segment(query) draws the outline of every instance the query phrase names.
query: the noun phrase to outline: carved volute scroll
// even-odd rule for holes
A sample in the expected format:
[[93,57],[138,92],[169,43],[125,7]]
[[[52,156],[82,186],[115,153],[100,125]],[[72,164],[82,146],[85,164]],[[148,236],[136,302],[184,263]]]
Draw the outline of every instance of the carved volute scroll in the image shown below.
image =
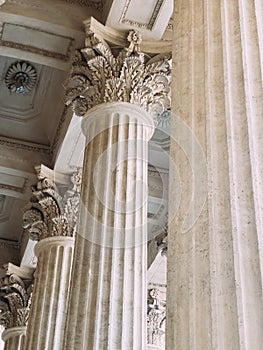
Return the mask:
[[91,31],[88,31],[84,49],[76,51],[76,54],[70,77],[66,85],[66,104],[71,104],[76,115],[83,116],[91,108],[102,103],[119,101],[132,103],[140,106],[150,113],[156,119],[164,111],[171,106],[170,94],[171,90],[170,84],[171,80],[171,54],[160,54],[152,57],[140,51],[140,45],[142,41],[140,34],[136,31],[129,31],[127,38],[128,46],[121,50],[117,50],[113,48],[100,37]]
[[14,274],[10,274],[12,275],[7,275],[0,280],[0,324],[6,328],[17,327],[22,327],[27,325],[31,301],[33,286],[31,280],[24,280]]
[[78,215],[81,179],[81,170],[79,170],[71,176],[71,187],[62,195],[53,180],[39,174],[37,185],[32,187],[32,194],[30,202],[24,210],[23,221],[23,229],[29,231],[29,236],[33,241],[55,236],[73,236],[76,230]]

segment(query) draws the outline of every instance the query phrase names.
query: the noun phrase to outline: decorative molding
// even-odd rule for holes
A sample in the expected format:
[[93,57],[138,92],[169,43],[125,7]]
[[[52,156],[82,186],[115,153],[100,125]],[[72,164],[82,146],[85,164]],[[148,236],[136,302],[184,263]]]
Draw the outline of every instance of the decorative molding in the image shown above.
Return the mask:
[[20,245],[19,243],[15,241],[11,241],[0,239],[0,248],[3,249],[11,249],[9,248],[13,249],[20,250]]
[[14,92],[20,94],[24,94],[29,92],[35,87],[37,79],[37,73],[35,69],[30,63],[23,61],[19,61],[14,63],[8,68],[5,78],[5,83],[10,92]]
[[158,18],[159,11],[163,4],[165,0],[157,0],[152,14],[150,19],[148,23],[141,23],[127,18],[127,12],[132,1],[133,0],[126,0],[126,1],[120,20],[123,24],[126,24],[134,27],[148,29],[146,30],[151,30],[153,27],[155,23],[157,16]]
[[147,317],[147,344],[156,346],[161,349],[165,349],[165,334],[166,312],[166,292],[161,292],[158,288],[153,288],[148,290],[148,297],[147,302],[148,306]]
[[149,164],[148,167],[148,174],[149,176],[158,178],[166,176],[168,177],[169,175],[169,171],[165,169],[156,168],[155,166]]
[[107,102],[117,101],[128,102],[139,105],[148,112],[155,118],[160,114],[171,106],[171,100],[170,96],[171,90],[171,54],[162,54],[155,56],[148,60],[148,56],[140,51],[141,37],[139,33],[135,31],[130,31],[127,37],[130,43],[128,47],[121,50],[117,57],[114,56],[109,46],[104,40],[100,39],[90,31],[89,35],[86,39],[86,48],[76,52],[76,54],[71,74],[66,87],[66,101],[67,105],[71,104],[76,115],[80,116],[84,116],[87,111],[96,105]]
[[24,235],[27,231],[32,240],[38,240],[56,236],[68,236],[70,237],[75,235],[78,219],[78,214],[80,197],[81,175],[81,168],[71,176],[71,186],[62,196],[57,187],[52,179],[46,177],[46,174],[41,173],[41,167],[38,173],[38,181],[36,186],[32,186],[32,195],[30,203],[24,208],[23,223]]
[[16,192],[23,194],[25,190],[27,185],[25,180],[25,182],[23,186],[24,187],[19,187],[7,184],[0,183],[0,190],[8,190]]
[[7,275],[0,280],[0,324],[6,328],[21,327],[26,326],[27,324],[31,302],[33,286],[32,285],[32,281],[24,280],[14,274],[10,274],[12,275]]
[[44,49],[40,47],[35,46],[26,44],[21,42],[15,42],[11,40],[6,40],[2,38],[5,32],[5,26],[11,25],[17,28],[18,32],[20,28],[38,32],[43,33],[47,35],[62,37],[62,36],[46,31],[42,29],[16,24],[5,22],[1,24],[0,46],[7,47],[28,52],[42,56],[57,59],[63,61],[69,61],[74,41],[71,37],[63,37],[69,41],[66,54],[64,54],[57,52]]
[[103,1],[99,0],[95,1],[97,0],[65,0],[69,3],[73,4],[77,4],[81,6],[84,6],[94,8],[100,11],[104,10],[103,9]]
[[158,290],[163,291],[163,289],[166,293],[167,285],[167,284],[152,282],[151,282],[147,285],[151,287],[151,288],[160,289]]
[[1,137],[0,138],[0,145],[12,148],[20,149],[30,151],[42,153],[47,154],[52,154],[50,147],[42,145],[35,144],[35,143],[16,141],[7,138]]
[[64,61],[68,61],[69,59],[70,58],[66,55],[65,55],[58,53],[51,52],[47,50],[35,48],[35,47],[28,45],[21,44],[17,43],[10,42],[8,41],[0,40],[0,46],[2,46],[15,49],[40,55],[46,57],[52,58]]
[[59,143],[59,142],[61,135],[62,130],[65,122],[67,118],[67,116],[69,109],[67,106],[65,106],[62,114],[59,120],[58,126],[57,126],[54,138],[53,139],[52,143],[50,147],[50,154],[53,154]]
[[[127,40],[127,33],[122,30],[117,30],[108,26],[105,26],[95,19],[96,18],[91,17],[89,19],[83,22],[85,27],[86,36],[89,38],[90,32],[94,33],[96,36],[118,47],[126,47],[128,43]],[[145,53],[153,54],[164,53],[172,53],[172,40],[146,40],[148,39],[142,41],[141,46],[141,50]]]

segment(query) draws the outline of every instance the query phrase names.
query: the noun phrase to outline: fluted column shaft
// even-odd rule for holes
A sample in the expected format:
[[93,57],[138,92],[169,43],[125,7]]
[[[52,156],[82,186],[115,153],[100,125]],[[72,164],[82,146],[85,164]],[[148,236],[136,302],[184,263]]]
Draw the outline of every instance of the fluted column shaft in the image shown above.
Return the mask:
[[37,243],[35,250],[38,261],[35,276],[34,288],[27,332],[25,349],[30,350],[63,350],[63,341],[65,334],[67,306],[68,306],[69,287],[72,263],[74,239],[70,237],[57,236],[44,239]]
[[80,219],[74,252],[72,285],[67,326],[67,336],[65,349],[86,350],[120,349],[131,350],[146,349],[146,313],[147,229],[147,142],[153,133],[153,119],[139,107],[128,103],[120,102],[99,105],[88,112],[83,121],[83,130],[87,138],[84,160],[81,200]]
[[2,334],[2,338],[5,342],[4,350],[24,350],[25,348],[25,343],[26,327],[13,327],[5,330]]
[[[263,342],[262,249],[263,216],[262,211],[263,144],[262,37],[262,2],[237,0],[230,1],[222,0],[209,1],[201,0],[175,0],[175,21],[173,85],[174,89],[173,110],[176,117],[187,124],[191,133],[190,141],[183,149],[192,163],[192,170],[178,144],[185,144],[175,127],[172,131],[171,157],[173,163],[177,164],[181,179],[182,198],[179,211],[175,213],[173,201],[178,191],[178,183],[170,172],[171,184],[170,198],[171,202],[168,247],[167,350],[208,350],[212,349],[225,350],[261,350]],[[199,187],[205,184],[207,199],[200,217],[198,207],[193,214],[199,217],[195,225],[186,232],[182,231],[182,224],[192,199],[192,193]],[[198,172],[198,160],[192,148],[193,134],[198,139],[204,152],[207,164],[203,173]],[[196,181],[194,189],[192,175]]]

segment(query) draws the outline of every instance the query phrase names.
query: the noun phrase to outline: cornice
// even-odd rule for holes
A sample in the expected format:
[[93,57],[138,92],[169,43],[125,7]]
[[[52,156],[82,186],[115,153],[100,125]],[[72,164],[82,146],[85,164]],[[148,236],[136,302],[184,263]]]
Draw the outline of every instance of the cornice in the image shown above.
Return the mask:
[[20,249],[20,245],[19,243],[15,241],[11,241],[0,239],[0,248],[3,249],[10,249],[10,248],[18,250]]
[[42,153],[47,154],[52,154],[52,151],[49,146],[42,145],[29,142],[19,141],[21,140],[10,139],[0,136],[0,145],[12,148],[20,149],[30,151]]
[[[130,44],[127,39],[127,32],[120,31],[104,25],[102,24],[93,17],[90,18],[83,22],[85,27],[86,35],[88,36],[90,32],[93,32],[95,35],[104,40],[120,47],[126,47]],[[141,51],[147,53],[155,54],[162,53],[172,53],[172,41],[168,40],[143,40],[140,46]]]

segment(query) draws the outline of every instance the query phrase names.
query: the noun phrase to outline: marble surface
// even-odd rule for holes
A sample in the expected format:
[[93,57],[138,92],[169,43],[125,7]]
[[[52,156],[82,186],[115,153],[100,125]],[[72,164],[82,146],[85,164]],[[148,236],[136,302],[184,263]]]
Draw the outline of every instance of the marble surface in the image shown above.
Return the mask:
[[[173,83],[173,109],[171,143],[171,161],[177,164],[181,178],[180,183],[182,195],[178,211],[175,207],[172,199],[177,197],[178,185],[170,168],[170,220],[168,240],[168,261],[167,350],[203,349],[238,350],[261,350],[263,341],[262,258],[262,147],[263,115],[262,66],[262,22],[261,9],[250,2],[192,1],[187,2],[179,0],[175,2],[175,20]],[[191,203],[194,184],[206,187],[207,199],[200,215],[196,202],[194,214],[197,220],[192,228],[183,233],[182,228],[185,215]],[[180,149],[176,141],[184,136],[178,134],[175,125],[176,117],[186,123],[192,132],[188,148]],[[190,166],[189,159],[199,164],[200,159],[194,155],[194,150],[191,146],[193,137],[197,137],[206,158],[206,170],[201,172]]]
[[99,105],[88,112],[82,122],[87,144],[85,152],[82,184],[80,218],[73,262],[72,286],[76,286],[71,292],[65,349],[146,349],[146,308],[147,234],[147,142],[154,131],[153,118],[139,107],[128,103],[114,102]]
[[63,349],[63,342],[65,334],[65,329],[67,309],[69,293],[69,287],[71,272],[73,252],[74,240],[72,237],[60,237],[45,238],[38,243],[35,248],[36,254],[38,261],[35,277],[34,287],[25,344],[25,349],[30,350],[57,349],[55,350]]

